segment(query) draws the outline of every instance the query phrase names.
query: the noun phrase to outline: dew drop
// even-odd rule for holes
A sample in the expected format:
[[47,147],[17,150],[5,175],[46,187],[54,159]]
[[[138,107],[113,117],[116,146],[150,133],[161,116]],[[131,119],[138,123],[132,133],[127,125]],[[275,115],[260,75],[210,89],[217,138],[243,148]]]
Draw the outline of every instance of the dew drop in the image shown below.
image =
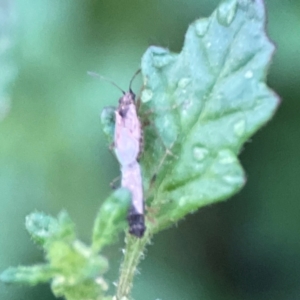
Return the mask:
[[188,200],[187,197],[188,196],[184,196],[180,197],[180,198],[178,202],[178,206],[181,207],[185,206],[186,205]]
[[193,149],[193,156],[197,161],[201,161],[207,156],[209,152],[206,148],[195,146]]
[[163,48],[155,46],[151,46],[148,51],[150,51],[150,56],[154,67],[159,68],[161,68],[165,66],[173,61],[174,57],[170,52],[168,49]]
[[244,74],[245,79],[246,78],[249,79],[253,77],[253,71],[249,70]]
[[205,18],[201,19],[200,19],[195,22],[195,28],[197,35],[201,37],[204,36],[207,31],[209,23],[209,20]]
[[227,0],[223,2],[222,2],[218,8],[217,13],[217,17],[220,24],[224,26],[229,26],[232,22],[235,16],[237,8],[238,2],[237,0]]
[[178,88],[183,89],[191,82],[191,79],[189,78],[181,78],[178,83],[178,85],[177,83]]
[[153,65],[157,68],[162,68],[169,64],[173,61],[173,57],[169,54],[164,54],[160,55],[155,55],[153,58]]
[[245,133],[246,125],[246,121],[243,119],[239,120],[239,121],[235,123],[234,128],[234,132],[236,135],[236,136],[240,137]]
[[165,48],[160,47],[156,46],[151,46],[149,47],[152,54],[155,55],[165,55],[169,53],[169,51]]
[[151,100],[153,96],[153,94],[152,90],[148,89],[144,89],[142,92],[141,96],[141,100],[144,104],[145,103]]
[[224,165],[228,164],[232,164],[232,163],[236,162],[236,158],[234,154],[229,150],[221,150],[219,153],[219,160],[220,164],[224,164]]
[[223,175],[223,180],[232,185],[240,184],[241,182],[241,178],[240,176],[226,175],[224,177]]

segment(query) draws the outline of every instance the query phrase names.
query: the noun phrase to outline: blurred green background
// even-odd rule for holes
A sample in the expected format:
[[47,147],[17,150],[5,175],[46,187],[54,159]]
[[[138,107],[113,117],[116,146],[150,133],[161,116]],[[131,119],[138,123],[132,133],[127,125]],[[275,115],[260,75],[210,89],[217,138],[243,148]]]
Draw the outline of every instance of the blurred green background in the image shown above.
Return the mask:
[[[24,1],[0,0],[1,15],[0,22],[0,96],[5,98],[6,81],[11,81],[11,110],[0,124],[0,272],[10,266],[26,265],[42,261],[42,254],[31,242],[24,226],[25,215],[37,209],[55,215],[64,207],[76,223],[78,235],[88,244],[95,212],[110,192],[109,182],[119,173],[117,162],[109,151],[101,129],[99,115],[104,106],[115,104],[120,95],[119,91],[105,82],[100,82],[86,75],[86,71],[96,71],[111,78],[125,89],[133,73],[138,69],[141,56],[149,45],[157,45],[180,51],[187,26],[196,18],[209,15],[219,1],[199,0],[136,0],[76,1],[64,0]],[[278,299],[291,300],[300,299],[300,167],[299,159],[300,141],[299,113],[300,105],[300,0],[270,0],[266,2],[268,18],[268,33],[278,48],[270,68],[269,85],[282,97],[282,103],[273,120],[246,144],[240,156],[248,178],[246,186],[238,195],[226,202],[211,206],[189,216],[176,227],[164,231],[155,237],[140,268],[141,275],[136,277],[133,295],[136,300],[173,299],[205,300],[234,299]],[[29,288],[0,284],[0,300],[54,299],[48,285]],[[112,262],[109,278],[116,280],[122,255],[123,239],[105,253]],[[3,40],[14,45],[4,52]],[[20,72],[14,80],[10,79],[15,68]],[[141,84],[141,78],[134,83],[136,91]]]

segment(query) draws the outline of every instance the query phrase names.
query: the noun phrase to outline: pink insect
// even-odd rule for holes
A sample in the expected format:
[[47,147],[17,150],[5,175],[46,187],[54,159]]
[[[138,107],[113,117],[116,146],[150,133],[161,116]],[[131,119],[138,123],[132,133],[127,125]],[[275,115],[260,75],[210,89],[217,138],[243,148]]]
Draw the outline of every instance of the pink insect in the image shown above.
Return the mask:
[[115,111],[115,126],[113,148],[121,168],[121,186],[126,188],[131,192],[132,198],[132,203],[128,213],[129,233],[139,238],[143,236],[146,229],[144,214],[144,195],[143,190],[141,169],[138,160],[139,156],[142,152],[143,136],[142,127],[137,113],[137,109],[135,95],[131,89],[131,85],[136,75],[140,73],[139,69],[131,79],[128,92],[125,92],[113,82],[97,74],[89,72],[89,74],[100,78],[110,82],[122,91],[123,95],[119,100],[118,108]]

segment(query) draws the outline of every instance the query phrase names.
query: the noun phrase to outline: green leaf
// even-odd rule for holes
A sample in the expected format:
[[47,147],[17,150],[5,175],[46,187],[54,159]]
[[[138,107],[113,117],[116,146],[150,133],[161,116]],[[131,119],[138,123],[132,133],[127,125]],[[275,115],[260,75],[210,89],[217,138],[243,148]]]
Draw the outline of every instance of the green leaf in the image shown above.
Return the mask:
[[[98,299],[108,289],[108,285],[102,276],[108,269],[108,262],[106,258],[98,254],[91,248],[76,239],[73,222],[65,211],[59,214],[57,219],[42,213],[34,212],[26,218],[26,227],[34,240],[43,246],[48,264],[38,265],[30,267],[25,267],[9,268],[0,275],[0,280],[7,283],[24,283],[32,285],[42,282],[51,281],[51,286],[53,293],[57,296],[62,296],[69,300],[79,300]],[[128,198],[130,198],[127,191],[115,192],[114,200],[119,199],[129,202]]]
[[54,218],[43,213],[37,212],[32,213],[26,217],[26,228],[35,242],[47,248],[47,242],[52,242],[55,240],[63,240],[67,241],[74,240],[75,237],[74,224],[71,220],[66,212],[62,211],[59,215],[57,219]]
[[103,203],[98,213],[94,224],[93,235],[92,247],[95,252],[98,252],[105,246],[113,243],[117,236],[126,226],[126,217],[129,207],[131,200],[130,192],[126,189],[118,189]]
[[[155,224],[149,222],[148,226],[158,230],[175,222],[203,206],[226,199],[241,189],[245,182],[244,172],[237,157],[244,143],[264,124],[269,120],[274,113],[279,102],[277,97],[267,86],[265,82],[267,71],[274,49],[265,32],[265,13],[262,1],[242,0],[230,0],[222,2],[215,12],[208,19],[200,19],[191,24],[186,34],[183,48],[180,54],[172,53],[166,49],[151,46],[142,57],[142,71],[144,78],[144,90],[141,97],[143,111],[150,110],[154,112],[150,117],[154,126],[145,129],[146,144],[142,164],[146,190],[150,184],[150,178],[157,173],[157,178],[152,189],[146,192],[153,193],[148,201],[153,208],[152,215],[157,219]],[[166,155],[168,147],[174,156],[168,156],[162,163],[162,158]]]
[[114,137],[115,121],[115,112],[116,108],[112,106],[107,106],[109,107],[106,107],[102,110],[100,118],[101,120],[102,129],[109,143],[110,146],[111,144],[112,146]]
[[24,266],[20,266],[16,268],[9,268],[3,272],[2,272],[0,276],[0,280],[5,283],[19,283],[24,284],[24,283],[32,285],[37,285],[35,284],[46,282],[50,280],[54,274],[53,270],[47,265],[37,265],[28,267]]
[[54,242],[49,249],[47,256],[51,266],[56,272],[56,276],[53,277],[51,285],[53,293],[57,296],[63,296],[69,300],[95,299],[105,291],[108,289],[108,285],[102,276],[102,274],[106,272],[108,268],[108,262],[102,255],[95,255],[93,251],[82,243],[77,240],[70,244],[59,241]]

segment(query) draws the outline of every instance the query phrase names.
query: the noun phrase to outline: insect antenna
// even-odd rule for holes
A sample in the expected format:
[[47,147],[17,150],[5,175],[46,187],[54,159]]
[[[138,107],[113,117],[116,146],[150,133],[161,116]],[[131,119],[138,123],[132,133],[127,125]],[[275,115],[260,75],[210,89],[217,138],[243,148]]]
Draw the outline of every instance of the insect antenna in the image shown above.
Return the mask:
[[132,90],[131,87],[134,80],[139,73],[141,73],[141,69],[138,69],[134,74],[131,79],[129,85],[129,90],[132,94]]
[[94,72],[88,71],[87,74],[93,77],[99,78],[99,79],[110,83],[120,90],[123,94],[127,93],[121,88],[113,81],[110,79],[103,76],[99,74]]

